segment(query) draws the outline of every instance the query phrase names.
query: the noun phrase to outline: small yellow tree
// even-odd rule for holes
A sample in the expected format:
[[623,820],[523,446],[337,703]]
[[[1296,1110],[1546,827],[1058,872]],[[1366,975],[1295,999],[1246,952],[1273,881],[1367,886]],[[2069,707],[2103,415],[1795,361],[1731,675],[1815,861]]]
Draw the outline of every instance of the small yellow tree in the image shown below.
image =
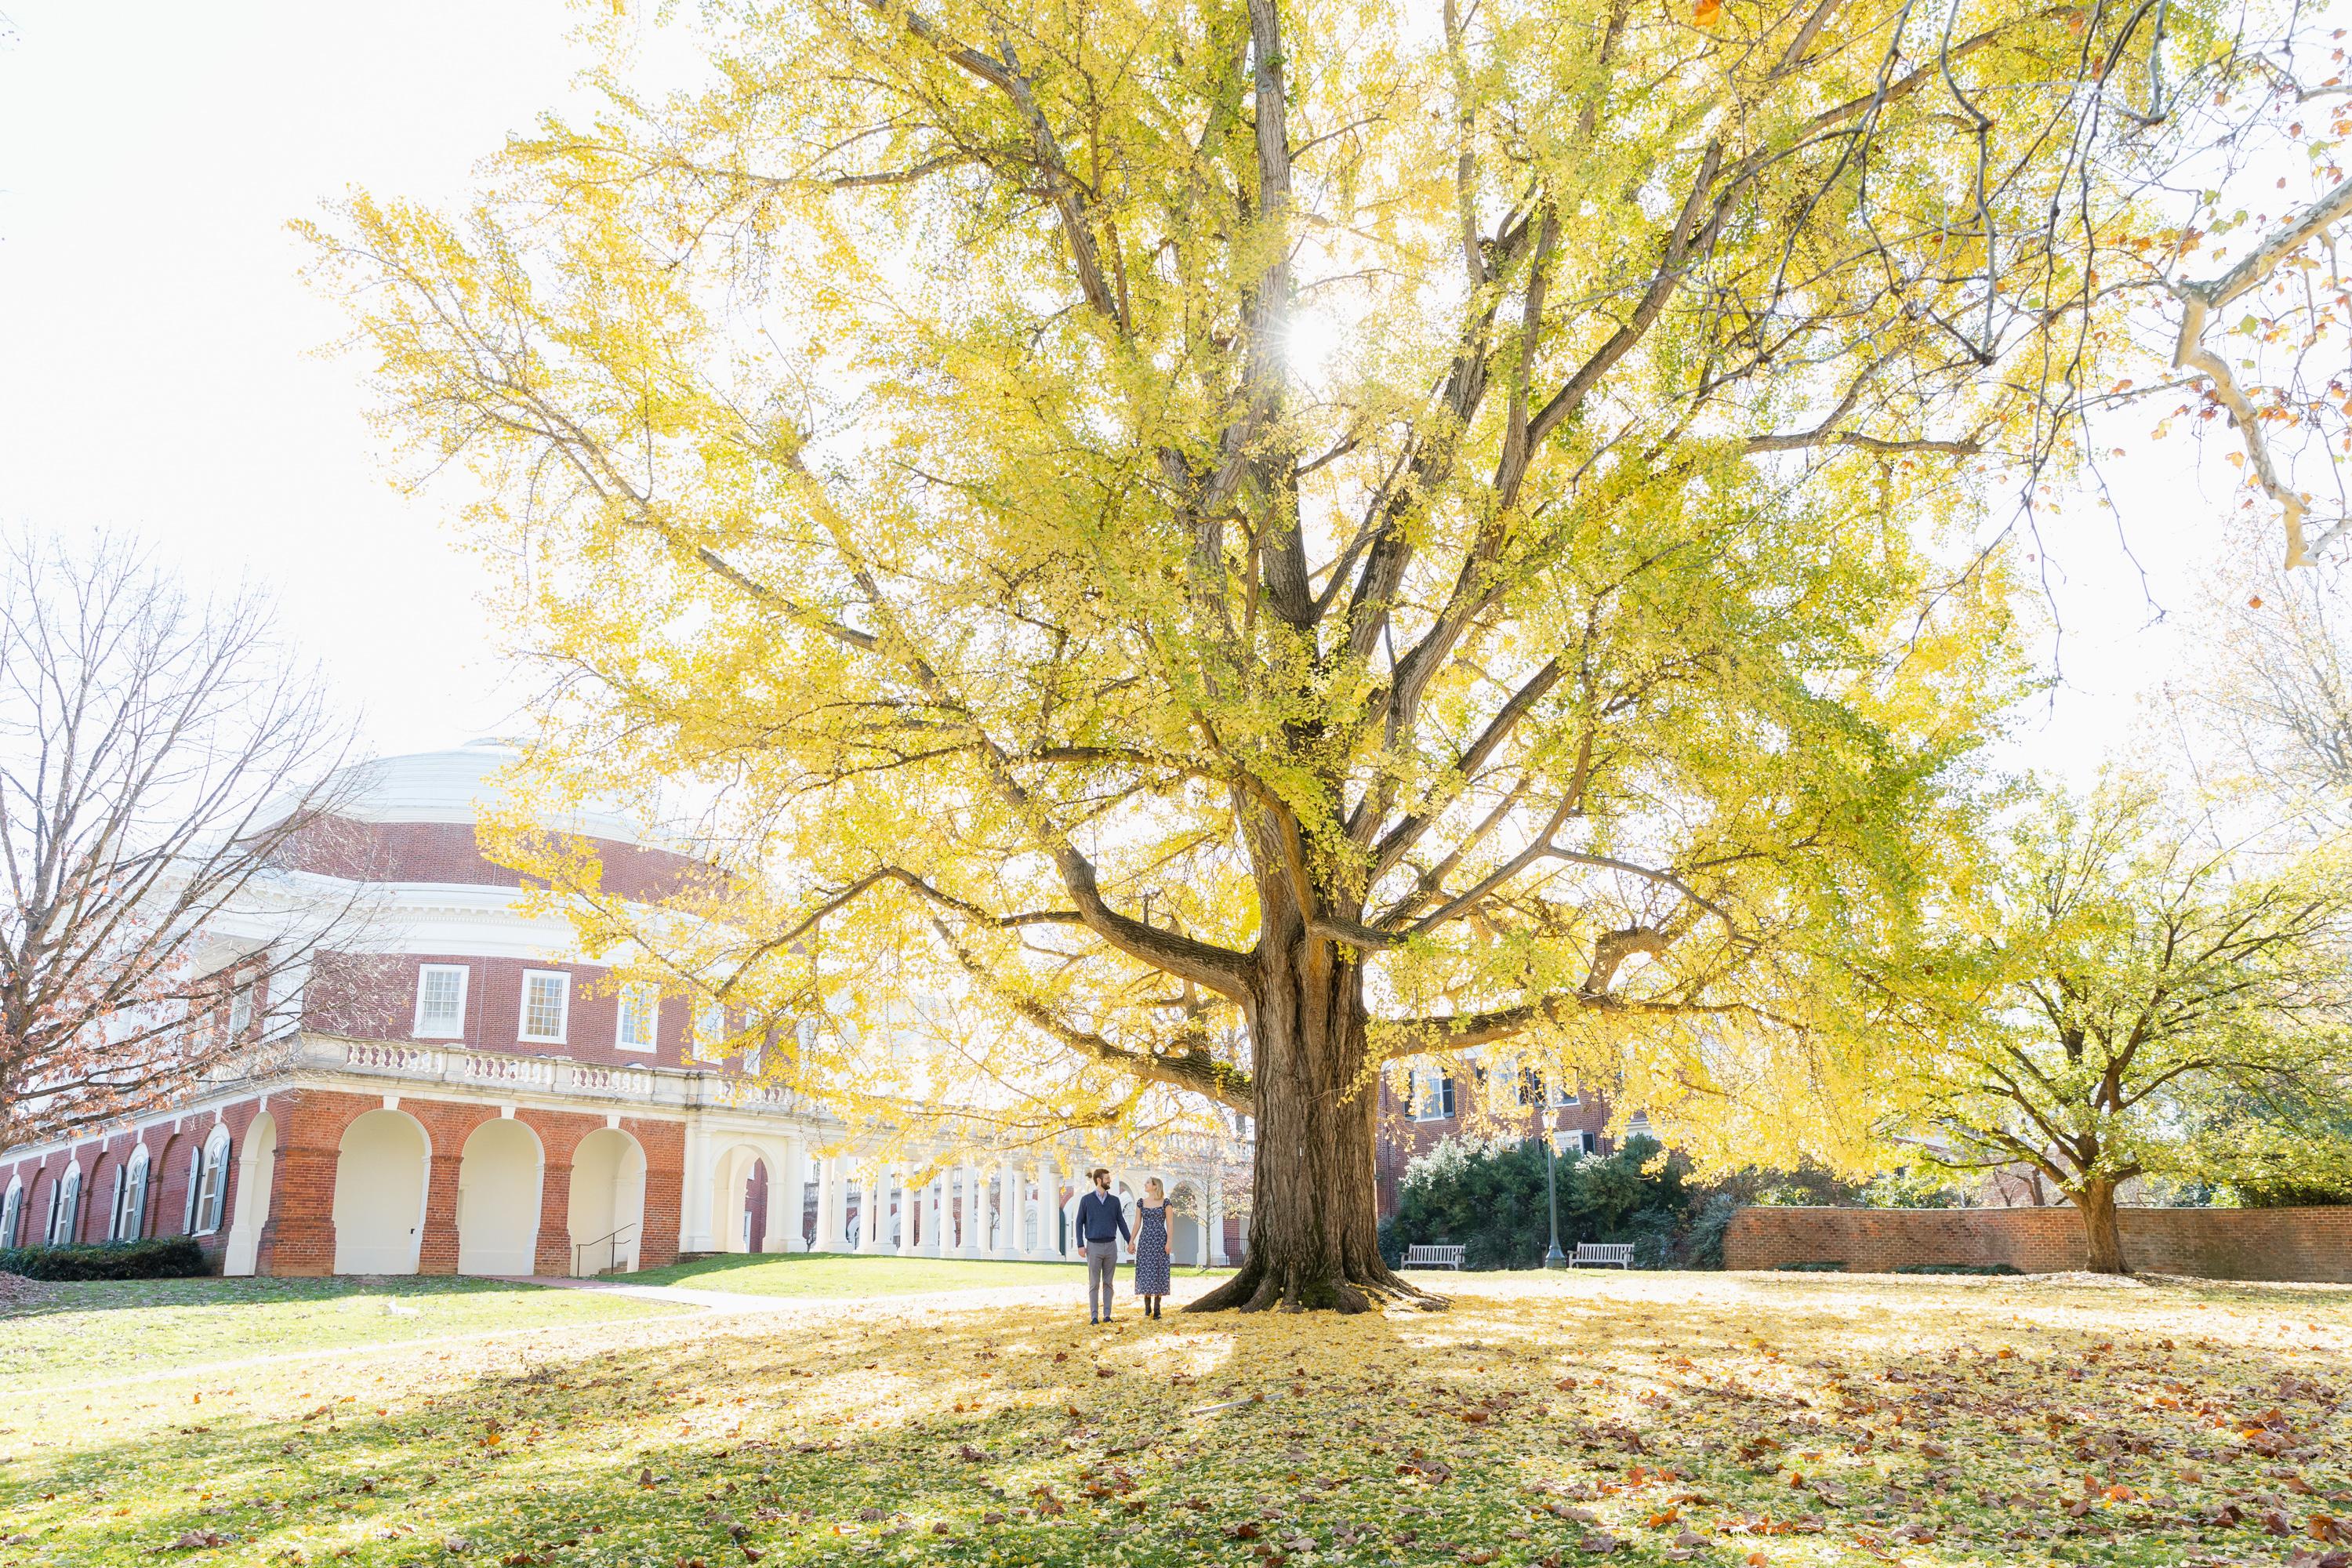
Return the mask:
[[2336,849],[2260,855],[2258,842],[2231,842],[2173,811],[2149,785],[2111,780],[2086,799],[2047,796],[2008,836],[1995,875],[1956,908],[1958,945],[1922,971],[1945,994],[1921,1016],[1935,1038],[1923,1055],[1924,1119],[1941,1134],[1948,1164],[2023,1165],[2047,1177],[2084,1215],[2091,1270],[2126,1271],[2116,1198],[2120,1185],[2143,1174],[2242,1183],[2342,1168],[2352,1087],[2352,895]]

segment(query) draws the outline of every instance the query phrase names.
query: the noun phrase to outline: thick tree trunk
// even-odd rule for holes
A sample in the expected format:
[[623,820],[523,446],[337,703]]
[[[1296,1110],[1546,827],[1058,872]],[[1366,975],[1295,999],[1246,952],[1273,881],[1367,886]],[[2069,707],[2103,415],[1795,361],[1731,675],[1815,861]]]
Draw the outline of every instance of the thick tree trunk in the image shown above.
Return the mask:
[[1378,1074],[1368,1070],[1366,1016],[1360,964],[1330,944],[1301,940],[1273,963],[1250,1019],[1255,1092],[1256,1141],[1246,1257],[1235,1277],[1191,1304],[1187,1310],[1329,1309],[1354,1313],[1398,1300],[1433,1309],[1445,1304],[1390,1271],[1378,1252],[1374,1154],[1379,1092]]
[[2086,1268],[2091,1272],[2121,1275],[2130,1272],[2123,1254],[2114,1182],[2085,1182],[2069,1194],[2083,1215],[2087,1246]]

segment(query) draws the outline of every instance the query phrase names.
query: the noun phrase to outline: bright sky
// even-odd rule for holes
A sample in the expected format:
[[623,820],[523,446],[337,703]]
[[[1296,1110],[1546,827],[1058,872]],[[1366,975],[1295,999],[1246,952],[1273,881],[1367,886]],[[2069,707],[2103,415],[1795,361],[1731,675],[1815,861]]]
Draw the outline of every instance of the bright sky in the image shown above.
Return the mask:
[[[0,43],[0,519],[49,529],[118,526],[145,534],[198,579],[247,577],[279,595],[292,630],[388,755],[517,730],[518,685],[503,679],[498,634],[477,601],[478,576],[432,499],[406,501],[387,486],[383,450],[363,420],[362,363],[317,353],[344,331],[338,310],[299,281],[302,252],[284,226],[352,185],[446,204],[461,198],[472,163],[564,97],[574,68],[562,0],[408,0],[397,6],[0,0],[15,37]],[[2179,612],[2220,538],[2230,471],[2214,463],[2201,482],[2180,447],[2123,466],[2129,540],[2152,574],[2146,595],[2105,515],[2074,504],[2049,522],[2054,601],[2067,622],[2066,689],[2027,718],[2024,761],[2084,774],[2138,723],[2133,697],[2173,658],[2168,635],[2146,628],[2154,606]]]
[[572,69],[562,0],[404,0],[399,6],[0,0],[15,37],[0,45],[0,517],[43,529],[135,529],[198,577],[248,578],[279,595],[292,632],[365,721],[369,742],[383,753],[433,748],[513,728],[513,689],[501,689],[496,636],[476,600],[476,574],[433,509],[392,492],[379,444],[363,421],[362,364],[315,353],[345,330],[337,310],[298,280],[302,251],[285,226],[353,184],[446,202],[461,196],[470,164],[562,96]]

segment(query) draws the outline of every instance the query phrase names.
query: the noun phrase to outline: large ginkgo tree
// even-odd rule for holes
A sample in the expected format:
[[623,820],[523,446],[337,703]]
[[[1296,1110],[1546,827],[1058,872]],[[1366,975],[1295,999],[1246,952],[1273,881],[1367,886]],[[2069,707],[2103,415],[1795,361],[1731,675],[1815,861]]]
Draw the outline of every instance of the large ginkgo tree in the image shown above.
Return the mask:
[[1376,1251],[1372,1142],[1381,1064],[1421,1053],[1564,1067],[1604,1058],[1654,1104],[1710,1104],[1763,1060],[1818,1094],[1856,1049],[1826,949],[1905,914],[1907,876],[1965,824],[1938,805],[2015,681],[2005,556],[1966,527],[1997,474],[2061,476],[2079,458],[2084,405],[2195,239],[2150,195],[2173,100],[2234,83],[2231,20],[2201,7],[1825,0],[1110,4],[789,0],[609,23],[601,110],[510,142],[460,214],[357,196],[312,230],[325,286],[345,291],[416,475],[469,465],[466,525],[506,575],[517,638],[550,675],[537,768],[557,788],[625,794],[684,780],[732,880],[652,924],[597,891],[593,860],[546,862],[601,936],[761,1017],[898,994],[891,1026],[783,1036],[765,1068],[874,1121],[941,1105],[1006,1142],[1238,1111],[1255,1136],[1247,1261],[1201,1305],[1363,1307],[1412,1293]]

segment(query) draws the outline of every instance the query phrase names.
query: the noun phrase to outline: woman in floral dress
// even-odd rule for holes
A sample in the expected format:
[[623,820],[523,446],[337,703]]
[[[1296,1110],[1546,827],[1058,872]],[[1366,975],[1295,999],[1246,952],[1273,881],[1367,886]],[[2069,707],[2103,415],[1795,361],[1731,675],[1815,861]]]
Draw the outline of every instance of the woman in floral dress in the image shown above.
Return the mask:
[[1161,1300],[1170,1293],[1171,1253],[1166,1195],[1160,1178],[1147,1180],[1145,1196],[1138,1204],[1138,1222],[1134,1238],[1133,1279],[1135,1293],[1144,1300],[1146,1316],[1160,1318]]

